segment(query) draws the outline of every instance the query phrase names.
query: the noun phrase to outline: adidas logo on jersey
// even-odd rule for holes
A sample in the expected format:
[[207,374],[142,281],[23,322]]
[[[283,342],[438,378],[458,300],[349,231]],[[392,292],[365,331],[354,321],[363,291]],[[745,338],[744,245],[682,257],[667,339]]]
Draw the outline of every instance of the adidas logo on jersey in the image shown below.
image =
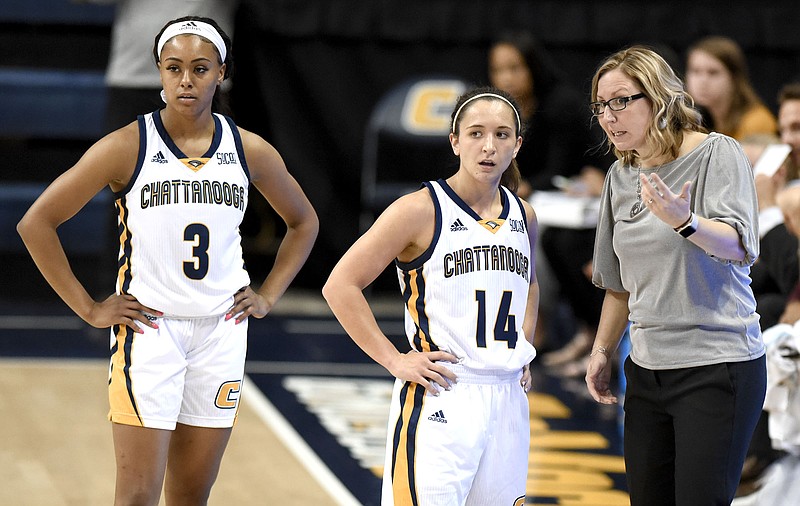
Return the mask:
[[469,229],[462,223],[460,219],[457,219],[451,224],[450,229],[451,232],[461,231],[465,231]]
[[158,163],[163,164],[168,163],[168,161],[161,151],[160,151],[151,159],[151,163]]
[[447,420],[446,420],[442,410],[439,410],[428,417],[428,421],[429,420],[441,423],[447,423]]

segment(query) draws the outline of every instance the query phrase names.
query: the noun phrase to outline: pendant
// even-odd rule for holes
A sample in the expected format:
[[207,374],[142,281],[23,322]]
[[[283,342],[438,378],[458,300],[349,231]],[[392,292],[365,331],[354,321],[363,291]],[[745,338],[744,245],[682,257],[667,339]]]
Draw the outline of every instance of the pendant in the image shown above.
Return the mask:
[[641,200],[637,200],[633,205],[630,211],[630,217],[633,218],[643,210],[643,203]]

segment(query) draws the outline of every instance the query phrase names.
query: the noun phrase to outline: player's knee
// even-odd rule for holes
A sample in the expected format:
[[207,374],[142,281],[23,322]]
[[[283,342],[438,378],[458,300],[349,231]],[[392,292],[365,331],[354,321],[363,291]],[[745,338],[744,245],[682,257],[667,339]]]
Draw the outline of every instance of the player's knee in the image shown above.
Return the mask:
[[166,502],[172,506],[203,506],[207,504],[213,482],[207,483],[202,483],[195,480],[190,483],[166,483],[165,490]]
[[157,506],[160,498],[160,487],[140,488],[130,487],[126,487],[122,490],[117,490],[115,497],[114,506]]

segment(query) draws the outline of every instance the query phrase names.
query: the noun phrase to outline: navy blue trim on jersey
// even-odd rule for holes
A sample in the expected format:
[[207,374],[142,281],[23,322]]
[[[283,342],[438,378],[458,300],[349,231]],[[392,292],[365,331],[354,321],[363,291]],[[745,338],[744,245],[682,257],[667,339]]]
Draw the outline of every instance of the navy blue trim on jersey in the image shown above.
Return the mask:
[[227,116],[221,115],[227,122],[230,128],[238,154],[240,165],[245,174],[245,175],[249,182],[251,179],[247,163],[240,133],[237,126],[231,118]]
[[411,340],[411,345],[415,350],[420,352],[431,351],[439,351],[438,345],[434,342],[430,333],[430,321],[426,311],[425,303],[426,299],[426,285],[422,266],[414,270],[404,271],[403,276],[403,289],[402,296],[405,304],[412,316],[415,326],[415,332]]
[[409,466],[409,490],[414,491],[411,498],[413,506],[418,506],[418,499],[416,493],[416,485],[415,481],[416,473],[415,465],[416,459],[415,453],[416,443],[416,434],[422,410],[425,390],[421,385],[416,385],[414,392],[414,407],[409,422],[406,451],[408,456]]
[[528,230],[527,214],[521,200],[515,193],[510,191],[511,190],[506,189],[512,196],[512,197],[517,203],[520,209],[525,229],[526,233]]
[[132,278],[132,270],[129,264],[132,256],[132,235],[127,223],[129,212],[126,205],[126,199],[124,197],[117,199],[116,204],[118,212],[118,235],[121,246],[122,252],[118,260],[117,278],[123,272],[123,277],[120,288],[120,293],[127,294],[129,289]]
[[395,259],[396,266],[402,270],[407,271],[419,268],[423,264],[430,258],[440,237],[442,228],[442,216],[441,205],[430,182],[426,182],[422,185],[428,189],[434,206],[435,213],[434,230],[434,234],[430,244],[426,250],[421,255],[409,262],[402,262]]
[[213,138],[211,144],[205,154],[199,157],[190,157],[184,154],[176,145],[169,135],[160,116],[160,110],[153,111],[154,124],[159,135],[168,148],[178,159],[197,158],[211,158],[218,148],[222,138],[222,132],[221,123],[218,117],[212,114],[215,128]]
[[[444,179],[437,180],[447,195],[465,212],[477,221],[481,221],[485,219],[481,217],[467,204],[463,200],[447,183]],[[510,211],[508,198],[503,191],[498,188],[500,195],[502,207],[502,210],[500,214],[496,219],[506,219]]]
[[146,138],[146,130],[145,115],[137,115],[137,122],[139,134],[139,143],[137,161],[133,172],[126,186],[118,192],[113,192],[115,198],[120,198],[128,193],[135,182],[142,169],[145,159],[147,145]]

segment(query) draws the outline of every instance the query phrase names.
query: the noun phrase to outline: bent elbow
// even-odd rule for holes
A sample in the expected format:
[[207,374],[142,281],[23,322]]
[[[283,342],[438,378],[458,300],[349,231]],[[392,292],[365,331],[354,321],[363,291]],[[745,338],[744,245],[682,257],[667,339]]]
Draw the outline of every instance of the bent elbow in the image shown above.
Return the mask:
[[336,288],[335,284],[331,280],[330,276],[323,286],[321,291],[323,297],[330,307],[336,296]]
[[21,239],[25,242],[32,228],[31,220],[27,212],[20,220],[16,225],[16,230]]

